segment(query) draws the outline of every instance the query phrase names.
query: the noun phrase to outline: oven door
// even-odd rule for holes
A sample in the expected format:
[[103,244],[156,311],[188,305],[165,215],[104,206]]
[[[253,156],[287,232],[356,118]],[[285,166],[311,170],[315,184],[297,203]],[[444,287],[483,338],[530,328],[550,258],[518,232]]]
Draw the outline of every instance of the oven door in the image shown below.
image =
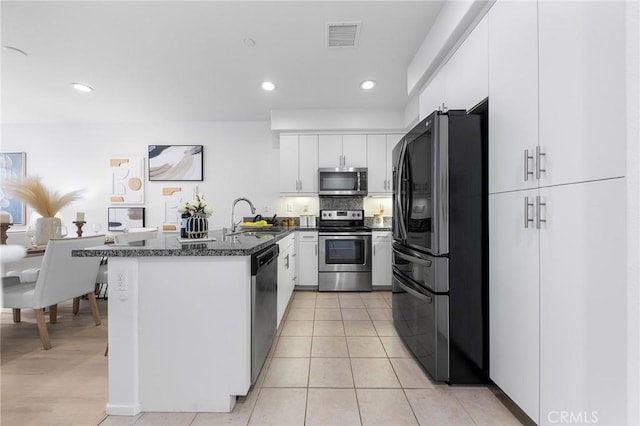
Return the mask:
[[398,334],[432,378],[438,381],[449,381],[449,315],[448,296],[434,294],[399,274],[394,266],[392,284],[392,311],[394,324]]
[[371,251],[372,241],[371,233],[339,233],[325,234],[319,233],[319,272],[366,272],[371,271],[372,257]]

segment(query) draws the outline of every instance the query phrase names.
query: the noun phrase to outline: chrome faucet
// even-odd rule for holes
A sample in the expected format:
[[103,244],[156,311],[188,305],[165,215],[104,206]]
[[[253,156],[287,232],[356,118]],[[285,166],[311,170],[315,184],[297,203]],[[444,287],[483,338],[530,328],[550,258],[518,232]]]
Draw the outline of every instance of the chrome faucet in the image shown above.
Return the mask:
[[254,206],[251,201],[246,198],[237,198],[233,203],[232,208],[231,229],[232,233],[236,231],[237,225],[243,221],[240,221],[236,223],[235,221],[235,217],[234,210],[237,203],[241,201],[244,201],[248,203],[251,209],[251,213],[254,214],[256,213],[256,210]]

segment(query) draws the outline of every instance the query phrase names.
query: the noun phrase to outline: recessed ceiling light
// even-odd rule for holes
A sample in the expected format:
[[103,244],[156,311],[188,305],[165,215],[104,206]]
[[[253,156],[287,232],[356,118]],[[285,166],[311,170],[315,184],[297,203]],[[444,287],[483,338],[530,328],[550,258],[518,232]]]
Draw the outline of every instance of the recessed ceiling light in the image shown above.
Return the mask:
[[73,87],[77,90],[84,93],[88,93],[93,91],[93,88],[92,88],[86,84],[74,82],[76,83],[71,83],[72,87]]
[[25,57],[29,55],[24,51],[15,47],[4,45],[3,48],[4,51],[17,53],[23,55]]
[[255,40],[249,37],[248,37],[244,39],[243,42],[247,47],[254,47],[255,45]]
[[264,81],[261,85],[264,91],[273,91],[276,87],[276,85],[272,82],[268,81]]
[[373,88],[376,84],[375,81],[371,80],[366,80],[362,82],[361,81],[360,87],[364,90],[369,90]]

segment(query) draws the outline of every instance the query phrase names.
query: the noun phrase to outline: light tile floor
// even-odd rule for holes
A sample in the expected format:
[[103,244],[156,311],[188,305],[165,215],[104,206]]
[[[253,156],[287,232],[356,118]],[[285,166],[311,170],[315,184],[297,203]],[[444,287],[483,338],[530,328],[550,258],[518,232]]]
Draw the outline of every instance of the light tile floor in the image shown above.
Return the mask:
[[87,305],[78,317],[71,316],[71,305],[59,307],[59,324],[50,326],[53,350],[42,351],[32,313],[23,311],[23,324],[12,324],[10,310],[2,309],[1,401],[0,425],[164,425],[168,426],[247,425],[513,425],[531,424],[498,389],[481,386],[469,387],[451,386],[431,381],[412,357],[396,334],[391,318],[391,292],[343,293],[295,292],[268,358],[257,382],[247,396],[239,398],[233,413],[146,413],[133,417],[105,416],[104,409],[107,397],[107,358],[103,356],[106,339],[106,302],[99,301],[104,325],[93,327]]

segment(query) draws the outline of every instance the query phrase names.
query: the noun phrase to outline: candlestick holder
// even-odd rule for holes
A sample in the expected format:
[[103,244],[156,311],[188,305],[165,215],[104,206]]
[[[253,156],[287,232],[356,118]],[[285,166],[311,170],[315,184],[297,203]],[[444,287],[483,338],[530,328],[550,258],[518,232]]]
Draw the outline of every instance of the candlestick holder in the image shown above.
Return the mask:
[[7,234],[7,230],[14,224],[12,223],[0,223],[0,245],[6,245],[7,238],[8,238]]
[[82,228],[86,221],[73,221],[72,223],[76,224],[77,230],[76,232],[78,237],[81,237],[83,233]]

